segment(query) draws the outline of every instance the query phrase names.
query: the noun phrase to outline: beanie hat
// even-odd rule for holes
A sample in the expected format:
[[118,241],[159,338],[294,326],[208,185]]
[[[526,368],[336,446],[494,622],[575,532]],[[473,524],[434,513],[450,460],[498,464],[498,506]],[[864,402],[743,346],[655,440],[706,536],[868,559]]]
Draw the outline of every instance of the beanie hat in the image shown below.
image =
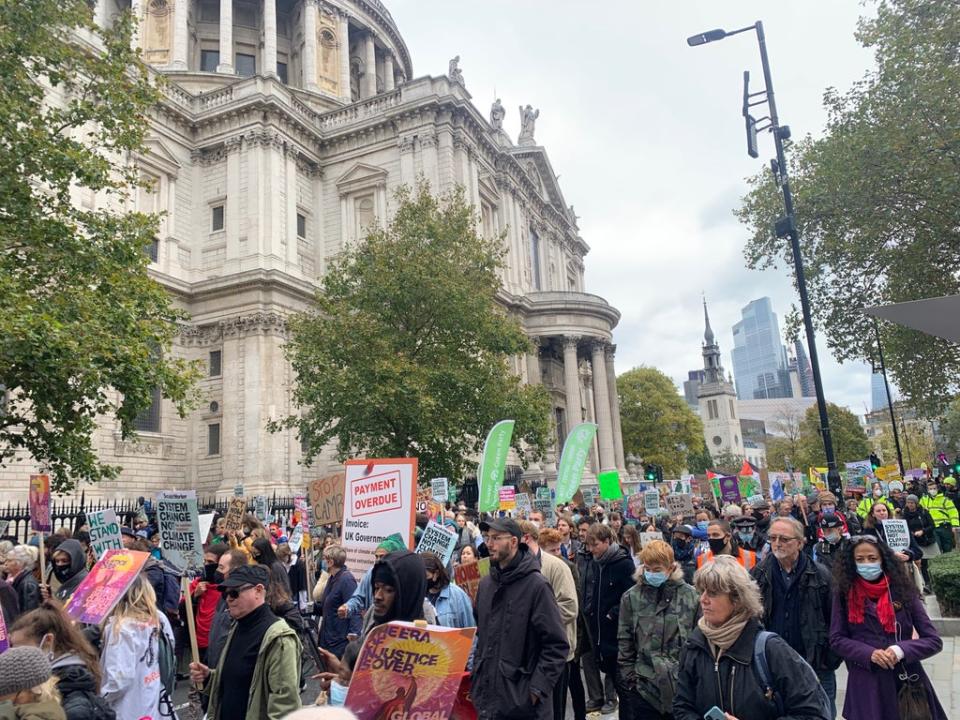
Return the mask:
[[837,498],[832,492],[824,491],[819,494],[818,499],[821,505],[827,505],[832,504],[835,506],[837,503]]
[[382,540],[377,547],[378,550],[381,549],[387,550],[388,553],[407,549],[406,544],[399,533],[395,533]]
[[0,655],[0,696],[10,695],[42,685],[51,677],[52,672],[50,662],[45,654],[37,648],[29,646],[19,646],[11,648]]
[[918,504],[919,502],[917,495],[913,494],[908,494],[906,497],[906,502],[912,502]]

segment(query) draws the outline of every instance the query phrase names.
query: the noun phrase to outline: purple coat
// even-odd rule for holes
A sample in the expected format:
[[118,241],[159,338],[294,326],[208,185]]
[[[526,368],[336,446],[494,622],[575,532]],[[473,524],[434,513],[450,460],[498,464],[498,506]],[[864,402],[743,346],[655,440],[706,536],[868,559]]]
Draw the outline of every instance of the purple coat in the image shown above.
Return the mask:
[[[885,633],[876,614],[876,603],[867,599],[863,624],[849,624],[845,604],[835,592],[830,632],[830,641],[833,650],[845,660],[848,671],[847,691],[842,715],[848,720],[899,720],[896,675],[900,668],[900,664],[893,670],[886,670],[871,662],[870,657],[874,649],[884,649],[895,644],[903,650],[905,667],[912,674],[918,674],[926,689],[932,713],[931,720],[949,720],[947,715],[940,704],[930,681],[919,662],[935,655],[942,650],[942,642],[930,620],[919,597],[915,597],[895,613],[901,628],[901,640],[897,642],[895,635]],[[920,638],[912,639],[915,628]]]

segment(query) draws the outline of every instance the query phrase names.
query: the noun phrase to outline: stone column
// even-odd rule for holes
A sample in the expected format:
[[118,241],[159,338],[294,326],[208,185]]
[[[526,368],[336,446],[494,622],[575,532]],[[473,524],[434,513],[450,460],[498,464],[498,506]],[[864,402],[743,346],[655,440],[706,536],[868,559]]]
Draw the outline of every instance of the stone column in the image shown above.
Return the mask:
[[388,51],[385,53],[383,62],[384,84],[384,91],[389,92],[395,89],[394,62],[392,53]]
[[233,0],[220,0],[219,50],[219,61],[216,72],[227,74],[236,74],[233,62],[234,57],[233,42]]
[[133,28],[131,40],[133,47],[140,48],[140,42],[144,17],[143,4],[143,0],[131,0],[131,13],[133,20]]
[[610,399],[607,384],[605,349],[606,344],[601,341],[595,341],[591,346],[594,392],[594,399],[598,428],[598,440],[601,472],[616,469],[616,464]]
[[367,31],[363,37],[363,48],[364,72],[361,78],[361,99],[365,99],[376,95],[376,57],[374,37],[372,32]]
[[540,339],[539,337],[534,336],[529,338],[533,346],[531,351],[527,353],[526,358],[527,368],[528,384],[534,385],[538,385],[542,383],[541,371],[539,359]]
[[188,26],[189,0],[176,0],[174,7],[174,24],[171,60],[170,67],[175,70],[187,70],[188,45],[189,41]]
[[340,96],[342,100],[348,103],[352,101],[351,93],[350,74],[350,52],[349,29],[349,16],[345,13],[338,13],[339,64],[340,76],[339,82]]
[[305,0],[303,16],[304,46],[302,59],[303,71],[303,83],[304,89],[314,91],[318,90],[317,81],[317,58],[318,46],[317,23],[317,0]]
[[618,469],[625,470],[626,466],[622,436],[619,398],[617,390],[617,381],[615,371],[615,345],[608,345],[605,357],[608,389],[610,397],[610,402],[614,440],[615,457]]
[[276,0],[264,0],[263,26],[264,34],[263,57],[263,67],[262,74],[277,77],[277,27]]
[[107,7],[108,0],[97,0],[96,3],[94,13],[94,19],[99,28],[108,29],[111,23],[110,16]]
[[575,426],[582,422],[582,413],[577,352],[577,348],[580,338],[576,336],[564,336],[563,342],[564,375],[567,424],[567,435],[571,432]]

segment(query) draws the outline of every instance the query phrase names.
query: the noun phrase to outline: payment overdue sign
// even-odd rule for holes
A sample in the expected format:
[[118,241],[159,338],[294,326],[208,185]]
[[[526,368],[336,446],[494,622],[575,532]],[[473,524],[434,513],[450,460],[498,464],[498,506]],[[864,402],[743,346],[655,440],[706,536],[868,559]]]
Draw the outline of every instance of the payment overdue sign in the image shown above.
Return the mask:
[[409,549],[413,546],[417,476],[417,460],[412,458],[395,459],[352,460],[345,463],[345,485],[342,527],[342,544],[347,554],[347,565],[358,579],[373,565],[375,548],[388,536],[398,533],[406,540]]

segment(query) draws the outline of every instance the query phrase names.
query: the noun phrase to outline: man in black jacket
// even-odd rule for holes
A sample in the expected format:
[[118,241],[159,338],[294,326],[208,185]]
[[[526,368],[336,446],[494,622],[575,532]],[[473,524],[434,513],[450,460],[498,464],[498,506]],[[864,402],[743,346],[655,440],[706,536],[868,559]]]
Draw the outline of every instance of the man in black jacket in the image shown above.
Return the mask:
[[841,659],[829,649],[829,633],[832,607],[829,571],[802,551],[805,535],[803,526],[793,518],[775,518],[770,525],[768,539],[772,551],[751,573],[758,585],[762,596],[764,609],[762,619],[765,628],[780,635],[815,671],[829,699],[835,717],[836,678],[835,673]]
[[520,541],[523,532],[513,519],[495,519],[480,525],[481,532],[487,533],[491,562],[490,575],[481,579],[477,597],[477,620],[478,630],[472,689],[474,704],[481,720],[507,720],[513,718],[552,720],[552,692],[565,667],[569,646],[554,595],[545,577],[541,574],[539,562]]
[[600,670],[605,674],[605,688],[606,702],[601,709],[602,714],[612,713],[618,707],[614,685],[617,667],[619,611],[621,596],[634,585],[633,575],[636,568],[627,550],[619,545],[613,532],[607,525],[595,524],[588,530],[586,543],[594,559],[587,567],[583,577],[584,613],[594,655]]

